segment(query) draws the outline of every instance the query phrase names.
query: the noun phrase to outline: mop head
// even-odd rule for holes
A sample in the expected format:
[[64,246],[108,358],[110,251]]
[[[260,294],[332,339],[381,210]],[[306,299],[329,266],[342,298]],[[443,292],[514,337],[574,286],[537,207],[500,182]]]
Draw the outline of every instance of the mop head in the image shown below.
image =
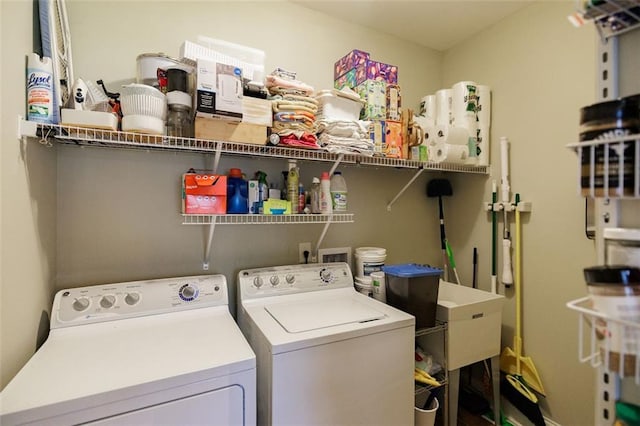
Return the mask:
[[501,392],[509,401],[513,405],[520,411],[536,426],[547,426],[538,404],[537,397],[522,383],[521,379],[516,376],[506,376],[501,382]]

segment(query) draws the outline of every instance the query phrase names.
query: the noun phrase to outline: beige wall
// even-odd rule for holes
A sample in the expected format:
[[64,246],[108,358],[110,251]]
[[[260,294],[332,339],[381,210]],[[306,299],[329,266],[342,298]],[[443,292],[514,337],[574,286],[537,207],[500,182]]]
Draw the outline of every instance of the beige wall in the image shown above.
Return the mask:
[[[576,317],[563,304],[586,293],[580,271],[595,260],[591,243],[582,236],[582,202],[575,187],[577,168],[575,156],[564,146],[577,138],[578,108],[594,100],[594,35],[591,26],[576,31],[565,20],[574,3],[537,3],[448,52],[442,54],[285,3],[259,1],[250,15],[247,2],[132,2],[68,1],[76,76],[94,80],[103,78],[111,90],[135,77],[135,57],[141,53],[161,51],[176,56],[181,42],[204,34],[266,50],[268,71],[278,66],[297,71],[300,79],[319,89],[331,87],[333,61],[354,47],[369,51],[373,58],[398,65],[404,105],[416,108],[421,96],[467,78],[493,87],[492,160],[497,165],[498,136],[508,136],[511,141],[512,188],[533,204],[533,212],[523,218],[524,325],[525,353],[534,359],[549,394],[542,406],[548,416],[565,425],[592,424],[593,372],[576,361]],[[180,225],[178,184],[180,174],[190,167],[206,167],[212,159],[199,155],[57,147],[55,154],[31,141],[23,146],[14,142],[15,116],[24,109],[23,87],[5,81],[23,81],[25,53],[31,50],[30,3],[2,2],[3,141],[2,148],[2,385],[7,382],[33,351],[41,311],[49,309],[53,288],[201,272],[205,228]],[[329,227],[324,247],[377,245],[389,249],[388,263],[407,262],[440,263],[435,200],[426,198],[424,188],[433,173],[424,173],[387,213],[385,205],[413,175],[408,169],[341,167],[348,182],[350,207],[357,222]],[[217,226],[212,255],[212,272],[226,274],[233,289],[236,273],[243,268],[297,261],[297,242],[317,240],[322,228],[315,225],[275,226]],[[499,169],[494,165],[491,176],[450,174],[455,196],[445,199],[448,230],[463,281],[470,282],[472,247],[480,249],[479,287],[489,290],[490,221],[481,204],[490,198],[491,179],[499,179]],[[286,160],[251,160],[226,156],[220,170],[238,166],[249,174],[263,168],[276,183]],[[513,292],[508,290],[503,344],[511,346],[514,317]],[[301,162],[302,182],[307,183],[329,165]],[[22,307],[13,302],[20,291],[36,300]],[[7,56],[7,34],[20,41]],[[109,32],[96,28],[97,20],[114,23]],[[32,184],[36,173],[39,185]]]
[[1,1],[0,6],[1,55],[2,61],[0,83],[1,87],[0,180],[2,191],[0,214],[1,256],[0,275],[0,384],[4,386],[33,353],[48,330],[47,312],[50,308],[55,281],[56,175],[56,151],[31,142],[17,140],[18,115],[25,115],[25,77],[26,53],[32,51],[32,6],[30,1]]
[[[564,145],[577,141],[580,108],[595,100],[595,34],[591,26],[575,30],[566,19],[575,6],[569,2],[539,2],[525,9],[446,53],[443,60],[443,86],[464,79],[469,79],[487,84],[493,88],[492,119],[491,178],[475,186],[468,187],[463,176],[455,181],[465,187],[450,209],[455,224],[469,224],[458,232],[454,228],[451,238],[464,253],[471,252],[473,244],[479,244],[485,260],[481,265],[481,278],[489,276],[490,224],[487,213],[468,217],[463,213],[470,197],[479,204],[477,193],[484,193],[483,199],[489,198],[491,180],[500,178],[499,136],[507,136],[510,142],[511,189],[522,194],[522,200],[533,202],[533,212],[522,216],[523,325],[524,353],[533,359],[548,394],[540,404],[547,416],[564,425],[584,425],[593,423],[594,373],[590,368],[577,363],[577,315],[565,307],[566,302],[587,294],[581,270],[595,262],[593,243],[585,238],[583,228],[584,200],[577,195],[577,157]],[[513,347],[512,339],[515,321],[514,290],[506,290],[508,300],[503,313],[503,345]],[[512,218],[511,228],[512,242],[516,231]]]

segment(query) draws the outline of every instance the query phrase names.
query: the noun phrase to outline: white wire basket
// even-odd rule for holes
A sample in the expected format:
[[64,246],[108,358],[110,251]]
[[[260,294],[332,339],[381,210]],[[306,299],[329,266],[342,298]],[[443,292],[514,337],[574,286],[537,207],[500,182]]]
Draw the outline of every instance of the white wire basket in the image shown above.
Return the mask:
[[[636,384],[640,384],[640,323],[613,318],[601,312],[595,311],[591,306],[591,298],[587,296],[567,303],[567,307],[580,313],[578,325],[579,331],[579,341],[578,354],[580,362],[589,362],[592,367],[599,367],[604,364],[605,369],[622,377],[634,377]],[[619,337],[614,340],[611,336]]]

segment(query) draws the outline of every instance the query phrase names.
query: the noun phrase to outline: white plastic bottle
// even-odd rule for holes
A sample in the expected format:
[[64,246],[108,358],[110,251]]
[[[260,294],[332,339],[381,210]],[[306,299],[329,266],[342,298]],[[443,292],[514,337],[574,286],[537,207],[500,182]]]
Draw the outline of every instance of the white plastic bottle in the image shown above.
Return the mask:
[[323,172],[321,176],[320,189],[320,214],[332,214],[332,204],[330,188],[330,178],[328,172]]
[[320,179],[316,177],[313,177],[312,182],[310,193],[310,208],[312,214],[321,214],[320,205]]
[[330,180],[330,189],[332,201],[332,205],[333,211],[338,212],[343,212],[347,211],[347,186],[343,176],[342,176],[341,172],[337,171],[336,170]]
[[54,123],[54,92],[53,67],[51,58],[47,57],[40,58],[39,54],[33,53],[28,55],[26,87],[27,91],[27,120],[32,121],[51,124]]

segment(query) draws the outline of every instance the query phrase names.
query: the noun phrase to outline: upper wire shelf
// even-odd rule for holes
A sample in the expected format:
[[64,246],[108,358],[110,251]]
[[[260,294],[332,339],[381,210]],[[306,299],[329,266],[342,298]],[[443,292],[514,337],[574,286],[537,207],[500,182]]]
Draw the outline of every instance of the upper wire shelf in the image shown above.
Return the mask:
[[[488,166],[480,166],[426,162],[401,159],[353,154],[336,154],[321,150],[300,149],[267,145],[260,145],[216,140],[148,135],[136,133],[47,124],[33,123],[35,127],[33,131],[20,131],[20,136],[39,137],[41,143],[51,145],[52,140],[58,143],[83,146],[146,150],[212,153],[219,152],[225,154],[281,158],[329,162],[336,162],[359,165],[416,169],[483,174],[488,174]],[[23,120],[23,124],[33,124]]]
[[578,162],[578,187],[582,195],[594,198],[601,198],[640,199],[640,133],[623,137],[586,141],[568,144],[567,146],[576,151]]
[[333,214],[300,214],[278,215],[252,214],[225,214],[213,215],[183,214],[183,224],[188,225],[207,225],[211,224],[224,225],[242,224],[246,225],[281,224],[306,224],[329,223],[350,223],[354,222],[354,215],[351,213],[335,213]]
[[583,297],[566,303],[567,307],[580,313],[578,329],[579,336],[578,353],[580,362],[589,362],[592,367],[604,366],[606,370],[617,374],[621,377],[634,377],[636,384],[640,384],[640,322],[617,319],[598,311],[592,310],[590,297]]
[[640,27],[640,0],[577,0],[579,11],[585,20],[593,20],[601,37],[605,39],[622,34]]

